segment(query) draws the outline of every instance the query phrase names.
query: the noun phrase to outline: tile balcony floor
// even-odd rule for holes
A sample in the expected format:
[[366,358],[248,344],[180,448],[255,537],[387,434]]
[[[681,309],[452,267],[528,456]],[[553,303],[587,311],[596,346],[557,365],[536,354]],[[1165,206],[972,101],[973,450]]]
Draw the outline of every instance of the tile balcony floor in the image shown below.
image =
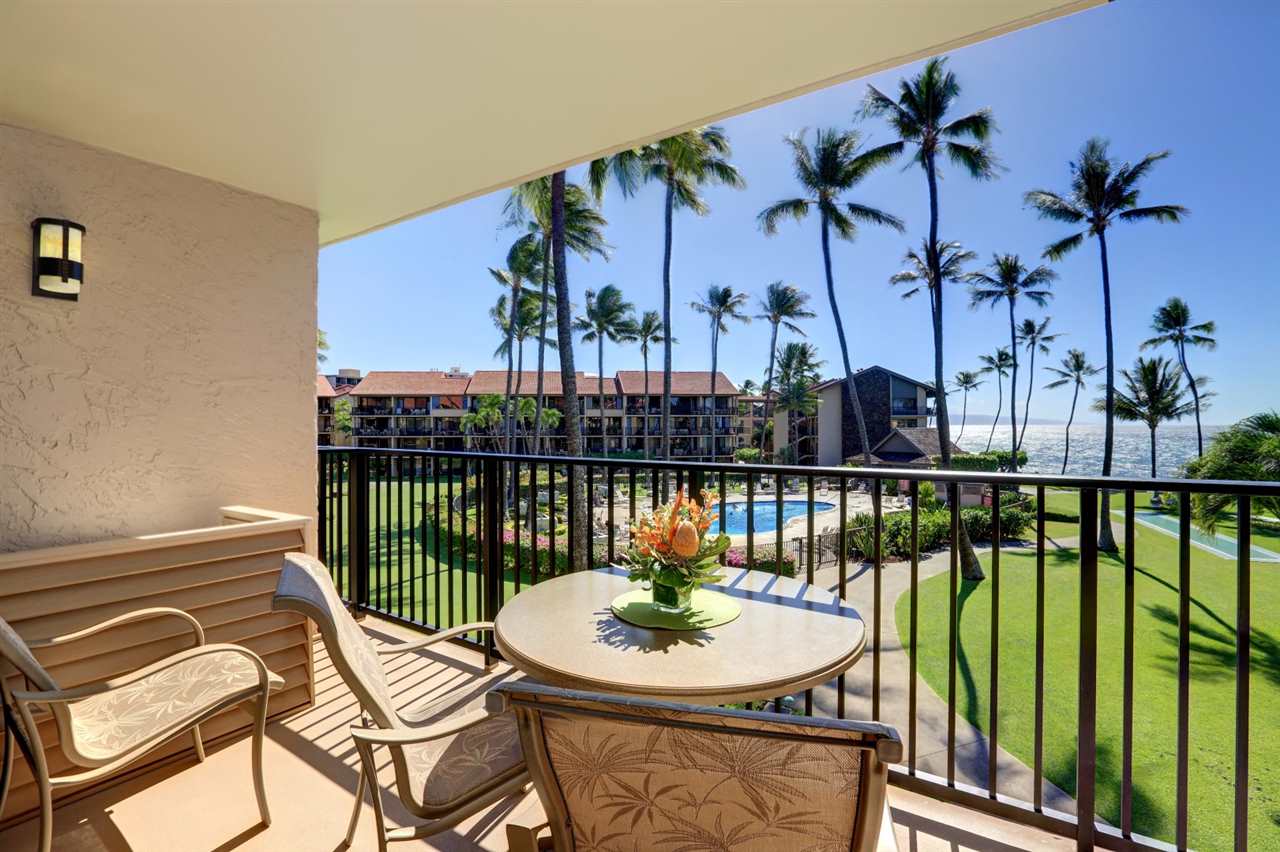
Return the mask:
[[[341,849],[357,775],[357,757],[347,732],[358,717],[357,704],[328,660],[322,644],[316,643],[317,703],[306,711],[268,725],[264,760],[267,790],[274,822],[268,830],[260,825],[248,776],[249,739],[211,749],[206,762],[198,766],[190,759],[140,774],[116,786],[59,807],[55,813],[54,849],[81,852],[223,852],[261,850],[336,852]],[[891,787],[890,799],[898,843],[902,852],[977,850],[1007,852],[1014,850],[1067,850],[1075,847],[1073,841]],[[452,645],[445,650],[386,657],[394,696],[407,706],[467,688],[467,681],[482,673],[480,654]],[[506,850],[505,823],[511,818],[530,825],[542,821],[535,793],[502,801],[456,828],[426,840],[392,844],[394,850]],[[30,820],[0,832],[0,850],[34,849],[37,824]],[[418,634],[370,616],[361,623],[374,637],[394,644]],[[376,848],[367,795],[353,850],[365,852]],[[392,795],[383,794],[391,820],[403,825],[407,818]],[[390,783],[390,763],[384,759],[380,779],[385,791]]]

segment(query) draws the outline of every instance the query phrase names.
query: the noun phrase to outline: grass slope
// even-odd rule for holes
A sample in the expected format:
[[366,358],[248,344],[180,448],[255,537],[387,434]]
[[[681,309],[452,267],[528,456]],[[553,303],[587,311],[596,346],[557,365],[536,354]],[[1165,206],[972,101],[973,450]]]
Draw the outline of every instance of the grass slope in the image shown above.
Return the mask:
[[[1192,847],[1223,850],[1232,846],[1234,760],[1236,567],[1235,562],[1192,547],[1189,834]],[[1171,842],[1175,833],[1178,595],[1177,541],[1172,537],[1138,525],[1135,542],[1134,830]],[[1252,572],[1250,787],[1250,849],[1280,849],[1280,739],[1273,730],[1280,708],[1280,565],[1256,564]],[[1069,793],[1075,790],[1079,610],[1078,551],[1051,548],[1046,560],[1044,761],[1046,777]],[[1026,552],[1004,552],[1001,559],[999,703],[998,742],[1030,767],[1034,752],[1035,557]],[[1124,559],[1102,555],[1098,566],[1098,814],[1119,825],[1122,742]],[[988,728],[992,582],[961,583],[957,711],[983,730]],[[919,672],[945,700],[948,674],[948,576],[944,573],[921,583]],[[1078,536],[1078,499],[1074,493],[1050,493],[1046,502],[1049,536],[1062,542]],[[1280,542],[1274,531],[1255,527],[1255,543],[1274,549]],[[897,624],[909,625],[909,595],[897,602]],[[1224,525],[1223,533],[1234,534],[1234,525]],[[990,576],[990,556],[982,560]]]

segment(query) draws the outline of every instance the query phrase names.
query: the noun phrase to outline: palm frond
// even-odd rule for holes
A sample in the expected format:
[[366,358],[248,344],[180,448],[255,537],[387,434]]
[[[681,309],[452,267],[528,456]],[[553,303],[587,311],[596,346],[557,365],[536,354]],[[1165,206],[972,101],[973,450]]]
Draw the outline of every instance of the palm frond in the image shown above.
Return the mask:
[[1043,253],[1044,258],[1054,261],[1059,261],[1069,253],[1077,248],[1083,243],[1085,236],[1085,232],[1078,232],[1076,234],[1066,237],[1047,246]]
[[768,235],[775,235],[779,221],[789,217],[798,222],[803,220],[808,212],[811,202],[801,198],[795,198],[778,202],[762,211],[757,218],[758,226]]
[[1132,221],[1153,220],[1164,223],[1179,223],[1191,211],[1180,205],[1155,205],[1144,207],[1139,207],[1125,210],[1117,214],[1117,218],[1124,221]]
[[905,231],[905,223],[901,218],[876,208],[848,201],[845,206],[846,213],[851,219],[867,224],[879,225],[891,228],[901,233]]

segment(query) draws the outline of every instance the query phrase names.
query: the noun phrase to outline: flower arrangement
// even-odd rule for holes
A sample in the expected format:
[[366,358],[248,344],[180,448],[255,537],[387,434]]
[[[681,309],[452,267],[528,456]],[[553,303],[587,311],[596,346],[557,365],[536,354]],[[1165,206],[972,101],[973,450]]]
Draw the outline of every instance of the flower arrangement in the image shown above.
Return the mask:
[[711,538],[707,533],[718,516],[714,508],[719,502],[718,494],[703,490],[700,502],[689,499],[681,492],[669,503],[644,516],[631,527],[631,543],[623,556],[631,582],[646,582],[652,585],[655,605],[678,610],[687,608],[694,589],[703,584],[721,580],[719,558],[730,546],[730,537],[723,532]]

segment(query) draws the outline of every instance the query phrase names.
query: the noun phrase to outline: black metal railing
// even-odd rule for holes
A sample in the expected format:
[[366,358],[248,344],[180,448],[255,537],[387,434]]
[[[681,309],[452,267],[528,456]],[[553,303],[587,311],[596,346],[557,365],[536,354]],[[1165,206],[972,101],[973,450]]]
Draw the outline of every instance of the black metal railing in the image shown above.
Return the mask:
[[[908,744],[906,763],[891,770],[892,783],[1076,839],[1079,848],[1141,849],[1188,848],[1192,836],[1190,756],[1217,755],[1215,768],[1233,779],[1232,795],[1197,797],[1196,818],[1224,827],[1194,846],[1248,848],[1250,787],[1264,783],[1250,773],[1250,673],[1257,653],[1273,682],[1269,634],[1251,625],[1252,500],[1280,497],[1280,483],[1082,477],[926,470],[829,468],[413,450],[321,447],[319,451],[319,549],[343,596],[358,608],[430,631],[494,617],[509,596],[563,572],[616,561],[627,544],[627,524],[680,489],[718,491],[727,503],[745,503],[744,521],[725,562],[822,583],[846,599],[855,583],[869,635],[867,660],[832,684],[793,697],[795,710],[845,717],[851,708],[901,729]],[[1197,494],[1231,495],[1236,508],[1234,618],[1213,613],[1215,637],[1191,617],[1205,606],[1193,593],[1192,546],[1207,546],[1193,534],[1191,496]],[[1139,605],[1163,618],[1177,685],[1172,718],[1148,719],[1160,706],[1137,691],[1135,611]],[[1198,721],[1192,738],[1191,687],[1235,679],[1228,747]],[[1146,731],[1172,727],[1173,769],[1166,776],[1134,762],[1138,718]],[[1137,554],[1138,525],[1175,540],[1176,582],[1157,577],[1147,555]],[[1001,702],[1003,657],[1027,656],[1030,648],[1031,700]],[[1117,554],[1101,554],[1097,545],[1100,503],[1109,496],[1118,499],[1114,525],[1123,540]],[[1008,791],[1006,743],[1030,781],[1030,796]],[[966,536],[982,554],[983,581],[961,577]],[[899,644],[884,635],[900,597],[906,599],[906,625],[898,624]],[[1003,571],[1034,579],[1024,595],[1001,589]],[[1103,724],[1119,727],[1120,755],[1098,746]],[[888,654],[906,654],[906,675],[889,684]],[[1138,503],[1147,490],[1173,496],[1159,513]],[[1047,651],[1067,640],[1071,665],[1050,663]],[[1151,791],[1171,791],[1171,817],[1161,817]],[[963,612],[978,592],[990,609],[986,619]],[[1074,739],[1073,765],[1060,767],[1060,739]],[[756,506],[772,507],[772,528],[757,530]],[[1023,625],[1002,617],[1002,606],[1031,614]],[[489,655],[496,653],[487,636],[463,639]],[[934,755],[918,745],[927,735],[946,742]],[[1156,594],[1176,596],[1176,611],[1162,611]],[[1272,817],[1255,812],[1254,841]],[[960,506],[974,492],[973,483],[983,485],[978,506]],[[1045,799],[1065,794],[1073,815]],[[1221,645],[1207,656],[1198,646],[1212,637]],[[985,631],[979,644],[965,638],[975,626]],[[1101,616],[1108,656],[1099,657]],[[902,590],[886,598],[886,576]],[[986,672],[973,665],[979,651],[986,656]],[[787,517],[796,500],[803,504],[800,517]],[[945,713],[926,712],[925,701],[945,708]],[[1099,596],[1100,569],[1110,591]],[[767,703],[787,711],[790,699]]]

